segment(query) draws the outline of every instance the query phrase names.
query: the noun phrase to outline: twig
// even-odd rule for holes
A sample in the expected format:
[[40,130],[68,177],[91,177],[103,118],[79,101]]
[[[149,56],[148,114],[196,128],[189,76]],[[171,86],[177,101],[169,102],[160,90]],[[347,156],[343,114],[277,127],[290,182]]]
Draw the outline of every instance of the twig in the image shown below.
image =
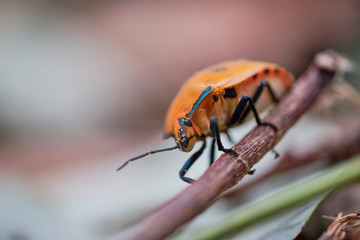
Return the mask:
[[342,128],[339,133],[333,136],[326,136],[324,141],[319,144],[314,145],[311,149],[303,153],[299,153],[295,154],[290,151],[284,154],[273,168],[265,174],[245,184],[237,186],[233,188],[223,195],[223,197],[228,198],[239,196],[253,186],[276,174],[309,164],[318,160],[326,160],[326,165],[331,165],[348,158],[360,154],[360,124],[355,124],[353,125]]
[[[221,220],[196,230],[195,232],[178,236],[173,240],[211,240],[222,239],[231,234],[239,232],[246,227],[258,222],[263,221],[275,215],[282,213],[290,208],[301,205],[302,211],[305,209],[305,205],[311,209],[310,205],[317,205],[332,191],[360,180],[360,157],[355,157],[346,161],[318,172],[305,180],[302,179],[288,185],[274,192],[259,200],[240,207],[234,210],[227,216]],[[285,217],[289,222],[289,227],[298,226],[299,232],[305,223],[299,220],[290,209],[290,216],[298,219],[290,220],[289,216]],[[270,234],[269,239],[273,239],[277,230],[280,232],[286,230],[286,222],[284,225],[273,228],[270,232],[265,232],[263,237],[257,239],[266,239],[266,234]],[[314,198],[323,194],[309,205],[304,203]],[[262,231],[257,228],[255,231]],[[294,211],[298,212],[299,209]]]
[[333,78],[337,67],[337,54],[330,52],[325,52],[317,55],[313,63],[294,85],[290,92],[268,116],[264,120],[275,124],[278,128],[277,132],[267,126],[259,126],[254,129],[239,143],[232,148],[240,154],[238,156],[224,154],[206,171],[202,177],[183,191],[152,215],[144,219],[145,224],[139,229],[131,239],[163,239],[171,234],[178,228],[192,219],[218,199],[221,194],[239,182],[260,159],[267,152],[274,147],[284,134],[300,117],[312,104],[318,96],[321,91]]
[[[326,232],[325,232],[320,236],[318,240],[333,240],[354,239],[358,239],[360,231],[360,212],[356,212],[358,213],[353,213],[343,216],[342,217],[342,213],[339,213],[336,217],[333,222],[328,228]],[[350,237],[351,234],[354,237]]]

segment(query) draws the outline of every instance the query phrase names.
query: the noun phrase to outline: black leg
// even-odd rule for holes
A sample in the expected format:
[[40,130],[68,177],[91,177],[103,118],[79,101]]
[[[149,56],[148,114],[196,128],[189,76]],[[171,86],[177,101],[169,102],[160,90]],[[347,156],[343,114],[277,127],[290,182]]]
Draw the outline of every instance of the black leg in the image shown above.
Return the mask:
[[180,178],[184,181],[188,183],[192,183],[194,180],[190,178],[184,176],[189,169],[193,164],[199,157],[203,152],[206,146],[206,142],[204,139],[204,142],[200,149],[191,156],[185,163],[181,169],[179,173]]
[[259,84],[262,85],[268,88],[268,89],[273,101],[276,103],[279,101],[278,97],[276,95],[271,86],[268,82],[267,80],[264,80]]
[[272,152],[275,156],[274,160],[275,159],[279,158],[280,154],[276,151],[277,150],[271,149]]
[[241,114],[244,110],[247,103],[249,103],[250,108],[252,111],[255,117],[256,121],[258,125],[266,125],[271,127],[276,131],[277,131],[277,127],[271,123],[267,122],[262,122],[256,109],[255,104],[249,95],[244,95],[241,99],[238,105],[235,110],[230,122],[229,125],[230,126],[235,123]]
[[223,147],[220,137],[220,133],[218,125],[217,118],[215,117],[211,117],[210,122],[210,124],[211,136],[215,138],[216,142],[217,142],[218,150],[221,151],[228,153],[236,154],[237,156],[237,152],[231,149],[227,149]]
[[250,98],[248,95],[244,95],[240,100],[240,101],[236,108],[228,125],[229,127],[236,123],[238,120],[240,116],[243,112],[246,106],[248,100],[246,100],[248,99],[244,97],[247,96]]
[[254,175],[254,174],[256,171],[256,169],[251,169],[248,173],[248,175]]
[[[272,88],[268,82],[267,80],[263,80],[260,84],[254,95],[252,99],[255,104],[263,91],[263,90],[265,86],[268,90],[272,99],[274,102],[278,102],[278,99],[275,94]],[[251,109],[248,107],[247,107],[241,117],[238,121],[241,122],[247,117]]]
[[212,165],[215,159],[215,138],[212,139],[210,154],[210,166]]

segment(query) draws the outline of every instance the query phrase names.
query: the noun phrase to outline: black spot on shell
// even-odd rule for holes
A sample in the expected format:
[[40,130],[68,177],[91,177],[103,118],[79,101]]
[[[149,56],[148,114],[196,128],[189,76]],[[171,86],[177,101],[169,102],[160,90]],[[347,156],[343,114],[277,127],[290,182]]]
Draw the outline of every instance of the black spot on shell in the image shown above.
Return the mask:
[[225,98],[235,98],[236,96],[236,92],[234,88],[227,88],[229,89],[225,89],[224,99]]

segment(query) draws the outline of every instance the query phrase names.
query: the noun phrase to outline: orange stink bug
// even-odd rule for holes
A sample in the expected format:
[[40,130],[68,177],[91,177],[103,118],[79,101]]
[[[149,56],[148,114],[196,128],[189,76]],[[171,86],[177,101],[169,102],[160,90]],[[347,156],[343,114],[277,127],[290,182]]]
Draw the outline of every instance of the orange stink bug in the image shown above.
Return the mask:
[[190,183],[194,180],[184,176],[195,161],[199,158],[206,146],[205,137],[213,137],[211,150],[210,165],[214,162],[214,156],[215,142],[219,151],[232,154],[237,154],[234,150],[223,147],[220,137],[220,132],[227,133],[228,128],[235,126],[249,119],[249,112],[252,111],[258,125],[266,125],[273,128],[276,132],[277,128],[271,123],[262,121],[258,115],[258,111],[262,111],[266,108],[273,102],[277,102],[279,97],[282,97],[291,86],[294,81],[294,77],[283,68],[273,63],[243,60],[224,62],[204,69],[196,73],[185,82],[170,106],[168,110],[165,122],[165,132],[168,137],[174,137],[177,146],[151,151],[130,159],[117,169],[119,170],[131,161],[136,160],[150,154],[177,149],[186,152],[191,151],[198,140],[203,142],[201,148],[190,157],[179,172],[180,178],[186,182]]

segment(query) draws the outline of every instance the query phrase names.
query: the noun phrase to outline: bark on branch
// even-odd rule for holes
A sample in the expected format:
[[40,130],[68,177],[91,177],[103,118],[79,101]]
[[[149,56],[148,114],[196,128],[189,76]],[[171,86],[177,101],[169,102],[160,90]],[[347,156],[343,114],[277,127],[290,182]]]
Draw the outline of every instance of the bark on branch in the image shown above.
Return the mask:
[[222,197],[229,198],[240,196],[257,184],[264,181],[274,175],[294,169],[314,162],[322,159],[324,163],[328,165],[332,165],[344,160],[360,154],[360,123],[356,123],[349,126],[343,127],[335,134],[324,136],[324,141],[314,145],[304,152],[295,154],[291,149],[287,152],[283,153],[275,166],[265,174],[245,184],[240,184],[226,192]]
[[237,156],[230,154],[224,154],[206,171],[202,177],[161,207],[155,212],[142,220],[143,225],[141,225],[131,239],[163,239],[168,236],[181,226],[188,222],[199,214],[218,199],[222,193],[236,185],[263,156],[276,145],[285,133],[315,101],[321,91],[333,78],[337,69],[338,63],[338,55],[332,52],[324,52],[317,55],[308,69],[299,79],[287,95],[282,99],[278,105],[263,121],[274,123],[278,128],[277,133],[271,127],[265,126],[259,126],[254,129],[242,140],[232,148],[240,154]]

